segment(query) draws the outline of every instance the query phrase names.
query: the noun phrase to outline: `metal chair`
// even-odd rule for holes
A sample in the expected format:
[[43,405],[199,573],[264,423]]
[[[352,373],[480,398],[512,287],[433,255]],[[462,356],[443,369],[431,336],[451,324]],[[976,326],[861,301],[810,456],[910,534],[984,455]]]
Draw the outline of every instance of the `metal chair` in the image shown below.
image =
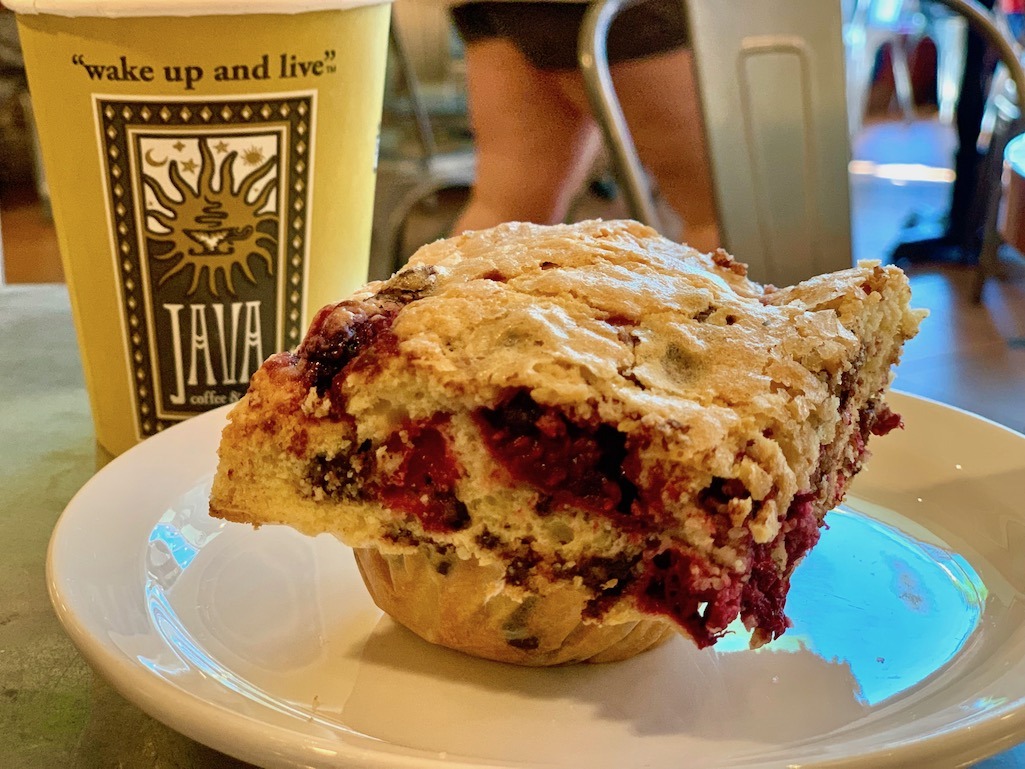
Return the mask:
[[937,54],[937,97],[940,121],[948,124],[952,122],[964,65],[964,50],[967,25],[963,17],[927,0],[853,0],[852,10],[844,25],[844,37],[847,59],[847,84],[848,112],[852,137],[860,128],[879,51],[888,44],[897,98],[906,122],[915,117],[915,109],[908,58],[909,47],[926,36],[933,41]]
[[[850,210],[847,169],[849,158],[842,54],[840,5],[812,0],[795,0],[771,4],[761,0],[736,0],[729,15],[718,12],[713,0],[686,0],[711,158],[720,225],[726,247],[748,264],[755,279],[783,284],[851,265]],[[1025,93],[1025,75],[1018,47],[977,0],[932,0],[965,20],[995,50],[1009,77],[996,103],[1000,106],[977,196],[984,209],[984,239],[973,291],[978,302],[987,278],[1005,274],[998,249],[1002,243],[999,227],[1004,146],[1023,129],[1018,96]],[[595,0],[588,12],[579,42],[579,58],[594,113],[602,127],[632,216],[659,228],[651,193],[612,84],[605,47],[610,23],[623,8],[640,0]]]
[[847,83],[848,113],[850,133],[852,137],[860,130],[868,100],[879,52],[888,45],[890,50],[890,60],[897,100],[906,121],[910,122],[914,118],[915,110],[908,56],[908,39],[918,36],[919,31],[907,23],[913,18],[904,13],[904,3],[900,0],[880,3],[880,0],[855,0],[852,17],[844,22],[844,40],[847,63]]
[[[685,0],[694,53],[699,93],[704,114],[720,227],[725,247],[750,266],[754,279],[787,285],[818,273],[849,267],[852,263],[850,209],[847,169],[850,155],[845,87],[841,5],[820,0],[733,0],[728,14],[716,0]],[[587,11],[577,51],[594,113],[605,134],[632,216],[659,228],[652,196],[612,84],[606,52],[609,25],[621,9],[643,0],[596,0]]]

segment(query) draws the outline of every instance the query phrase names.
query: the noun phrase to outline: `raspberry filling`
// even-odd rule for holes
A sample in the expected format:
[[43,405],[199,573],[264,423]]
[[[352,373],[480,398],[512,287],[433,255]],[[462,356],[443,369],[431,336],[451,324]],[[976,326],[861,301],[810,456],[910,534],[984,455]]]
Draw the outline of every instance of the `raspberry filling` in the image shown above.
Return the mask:
[[900,415],[890,410],[888,406],[878,407],[872,406],[862,414],[862,422],[863,434],[869,431],[872,435],[883,436],[895,429],[903,428],[903,421]]
[[466,506],[455,496],[455,485],[461,474],[447,441],[439,429],[439,419],[426,424],[414,424],[391,436],[385,446],[390,455],[402,456],[397,468],[378,482],[377,496],[389,507],[416,516],[426,531],[447,532],[463,529],[470,521]]
[[[615,595],[632,594],[640,610],[669,617],[686,629],[700,646],[713,645],[726,628],[738,615],[768,640],[782,634],[789,625],[783,610],[793,567],[819,539],[819,526],[814,493],[795,497],[776,539],[771,543],[756,545],[747,532],[747,540],[734,543],[745,553],[750,570],[737,573],[719,570],[700,557],[672,548],[646,555],[636,569],[617,575]],[[480,409],[475,418],[487,448],[515,479],[540,489],[548,503],[538,514],[562,507],[581,509],[612,517],[623,528],[635,530],[653,525],[643,494],[632,479],[637,477],[638,462],[628,448],[626,436],[608,425],[591,426],[574,423],[558,410],[540,406],[521,390],[497,409]],[[739,481],[716,478],[698,502],[712,518],[730,527],[727,514],[719,511],[731,499],[751,496]],[[596,596],[587,613],[600,617],[614,595]],[[787,554],[787,564],[782,570],[771,555],[781,543]]]
[[305,338],[296,353],[308,386],[315,387],[320,396],[332,387],[332,405],[340,394],[340,385],[344,375],[359,367],[369,367],[393,354],[396,342],[394,336],[388,333],[398,312],[406,305],[419,299],[431,291],[435,276],[434,267],[412,267],[396,274],[374,295],[362,300],[349,300],[322,308],[315,317]]
[[[751,549],[751,566],[750,576],[743,590],[740,614],[746,626],[757,628],[760,635],[770,641],[783,633],[791,625],[784,612],[786,598],[789,590],[791,576],[799,561],[817,542],[820,536],[820,522],[816,510],[816,496],[811,494],[801,494],[793,499],[780,531],[775,540],[769,543],[753,545]],[[782,571],[771,555],[781,541],[787,554],[787,565]]]
[[343,302],[337,305],[323,308],[316,316],[304,341],[296,353],[303,362],[303,374],[309,386],[316,387],[318,394],[323,395],[331,386],[334,379],[340,374],[386,330],[390,327],[399,308],[359,302]]
[[[734,543],[747,567],[734,572],[713,566],[704,557],[673,548],[617,560],[593,558],[574,570],[597,592],[584,614],[598,618],[621,596],[630,595],[642,611],[668,617],[685,629],[700,647],[712,646],[738,616],[764,642],[783,634],[790,624],[783,611],[794,568],[819,539],[824,496],[842,497],[846,480],[858,470],[869,434],[881,435],[901,425],[901,419],[886,407],[871,404],[857,415],[858,423],[848,439],[857,451],[836,473],[835,489],[824,484],[794,497],[776,538],[770,543],[755,544],[748,530]],[[518,391],[496,409],[479,409],[473,416],[489,453],[517,480],[531,485],[542,493],[539,516],[563,507],[602,514],[630,532],[657,529],[653,507],[644,501],[650,495],[634,483],[639,474],[638,452],[629,450],[627,436],[607,424],[578,424],[556,409],[537,404],[526,391]],[[389,507],[416,517],[427,532],[452,532],[469,526],[469,513],[454,491],[462,473],[444,434],[445,417],[436,417],[428,422],[408,423],[386,440],[387,470],[367,446],[362,446],[350,457],[344,478],[339,471],[343,457],[316,466],[312,475],[322,474],[333,484],[324,490],[376,498]],[[737,480],[716,478],[695,501],[716,524],[716,544],[723,545],[730,526],[725,507],[732,498],[750,498],[748,490]],[[523,585],[542,559],[528,546],[507,570],[508,581]],[[819,477],[844,454],[840,446],[823,447]],[[780,549],[786,553],[786,564],[779,563]]]
[[479,409],[474,417],[488,450],[515,480],[531,485],[543,493],[538,513],[542,515],[561,508],[575,508],[613,517],[622,527],[631,528],[642,524],[637,488],[624,468],[632,466],[628,461],[627,436],[607,424],[583,425],[572,422],[558,409],[540,406],[524,391],[519,391],[504,404],[494,409]]
[[[727,574],[713,579],[703,559],[693,558],[675,549],[666,549],[646,561],[644,572],[633,588],[638,608],[651,614],[668,616],[688,632],[700,648],[712,645],[723,633],[725,628],[740,611],[743,585],[739,579],[732,579]],[[713,586],[715,579],[721,584]]]
[[[687,630],[700,647],[712,645],[736,617],[740,616],[746,626],[756,630],[756,637],[768,641],[782,635],[790,624],[784,610],[792,573],[800,561],[819,540],[821,521],[819,513],[823,506],[817,493],[807,492],[796,496],[791,503],[778,535],[771,543],[755,544],[748,531],[744,547],[748,552],[749,573],[745,581],[742,574],[711,574],[708,563],[701,559],[670,548],[645,559],[641,574],[629,588],[639,608],[646,612],[668,616]],[[850,442],[856,449],[853,466],[840,468],[832,502],[836,504],[843,496],[846,484],[862,461],[869,435],[883,435],[903,425],[901,418],[886,406],[876,407],[873,403],[860,413],[858,428],[851,432]],[[749,496],[746,488],[736,480],[715,479],[699,498],[699,504],[716,520],[724,517],[718,511],[731,498],[745,498]],[[782,569],[773,556],[781,544],[786,553],[786,564]],[[823,451],[821,461],[828,466],[839,452]]]
[[[747,534],[749,576],[745,581],[743,574],[724,572],[713,574],[706,561],[674,549],[667,549],[646,560],[642,575],[632,587],[638,607],[648,613],[667,616],[683,627],[701,648],[713,645],[724,633],[728,625],[740,615],[747,627],[756,628],[760,637],[770,640],[782,634],[789,625],[784,609],[792,572],[801,558],[812,548],[819,538],[819,522],[816,515],[813,495],[800,495],[793,501],[777,539],[767,544],[754,544]],[[787,566],[782,571],[771,556],[781,542],[788,556]]]
[[369,441],[352,451],[328,459],[319,455],[311,461],[307,474],[312,486],[321,490],[330,498],[354,500],[377,499],[390,508],[416,517],[427,532],[449,532],[463,529],[470,523],[467,507],[456,497],[455,486],[462,473],[442,431],[445,419],[436,418],[428,422],[408,424],[390,436],[384,444],[388,457],[388,468],[383,467]]

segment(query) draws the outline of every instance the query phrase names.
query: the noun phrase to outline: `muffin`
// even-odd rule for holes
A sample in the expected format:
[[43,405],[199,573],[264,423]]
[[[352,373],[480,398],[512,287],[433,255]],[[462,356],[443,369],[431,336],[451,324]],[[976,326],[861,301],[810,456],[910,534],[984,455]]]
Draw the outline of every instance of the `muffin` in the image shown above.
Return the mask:
[[252,525],[285,524],[309,535],[332,534],[353,548],[367,588],[382,610],[427,640],[489,659],[528,665],[623,660],[680,633],[702,648],[714,644],[739,617],[754,647],[773,640],[788,628],[784,605],[794,567],[817,541],[825,513],[839,503],[865,461],[869,439],[901,425],[884,398],[904,342],[915,334],[922,315],[909,309],[909,284],[899,268],[869,263],[784,288],[756,284],[725,250],[703,255],[630,220],[547,227],[515,223],[443,240],[420,249],[401,272],[319,312],[297,351],[272,356],[253,377],[248,393],[231,411],[222,438],[210,505],[211,515]]

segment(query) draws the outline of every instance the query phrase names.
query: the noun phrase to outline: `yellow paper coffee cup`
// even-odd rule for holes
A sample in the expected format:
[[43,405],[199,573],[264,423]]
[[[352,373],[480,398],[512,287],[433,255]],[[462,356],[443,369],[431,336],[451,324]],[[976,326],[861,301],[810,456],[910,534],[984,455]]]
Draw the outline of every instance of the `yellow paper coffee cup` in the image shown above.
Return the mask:
[[270,353],[296,346],[313,311],[351,292],[366,279],[390,7],[387,3],[334,0],[188,0],[171,3],[164,0],[6,0],[16,12],[42,152],[98,440],[114,455],[177,421],[242,397],[252,373]]

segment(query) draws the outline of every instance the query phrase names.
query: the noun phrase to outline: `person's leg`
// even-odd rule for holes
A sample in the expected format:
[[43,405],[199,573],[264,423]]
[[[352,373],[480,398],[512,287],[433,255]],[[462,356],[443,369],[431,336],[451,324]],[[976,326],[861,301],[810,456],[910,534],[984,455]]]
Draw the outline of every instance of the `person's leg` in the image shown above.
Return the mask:
[[554,73],[537,70],[512,43],[500,37],[469,43],[465,54],[468,102],[477,155],[475,180],[470,202],[453,227],[453,233],[493,226],[506,221],[529,221],[542,224],[562,221],[575,194],[581,187],[600,146],[600,134],[589,112],[563,96]]
[[[680,49],[669,53],[614,64],[611,69],[616,91],[642,163],[655,178],[661,193],[684,221],[683,241],[702,251],[713,251],[720,243],[710,168],[691,52]],[[588,104],[579,73],[559,73],[561,88],[568,99],[584,107]]]

